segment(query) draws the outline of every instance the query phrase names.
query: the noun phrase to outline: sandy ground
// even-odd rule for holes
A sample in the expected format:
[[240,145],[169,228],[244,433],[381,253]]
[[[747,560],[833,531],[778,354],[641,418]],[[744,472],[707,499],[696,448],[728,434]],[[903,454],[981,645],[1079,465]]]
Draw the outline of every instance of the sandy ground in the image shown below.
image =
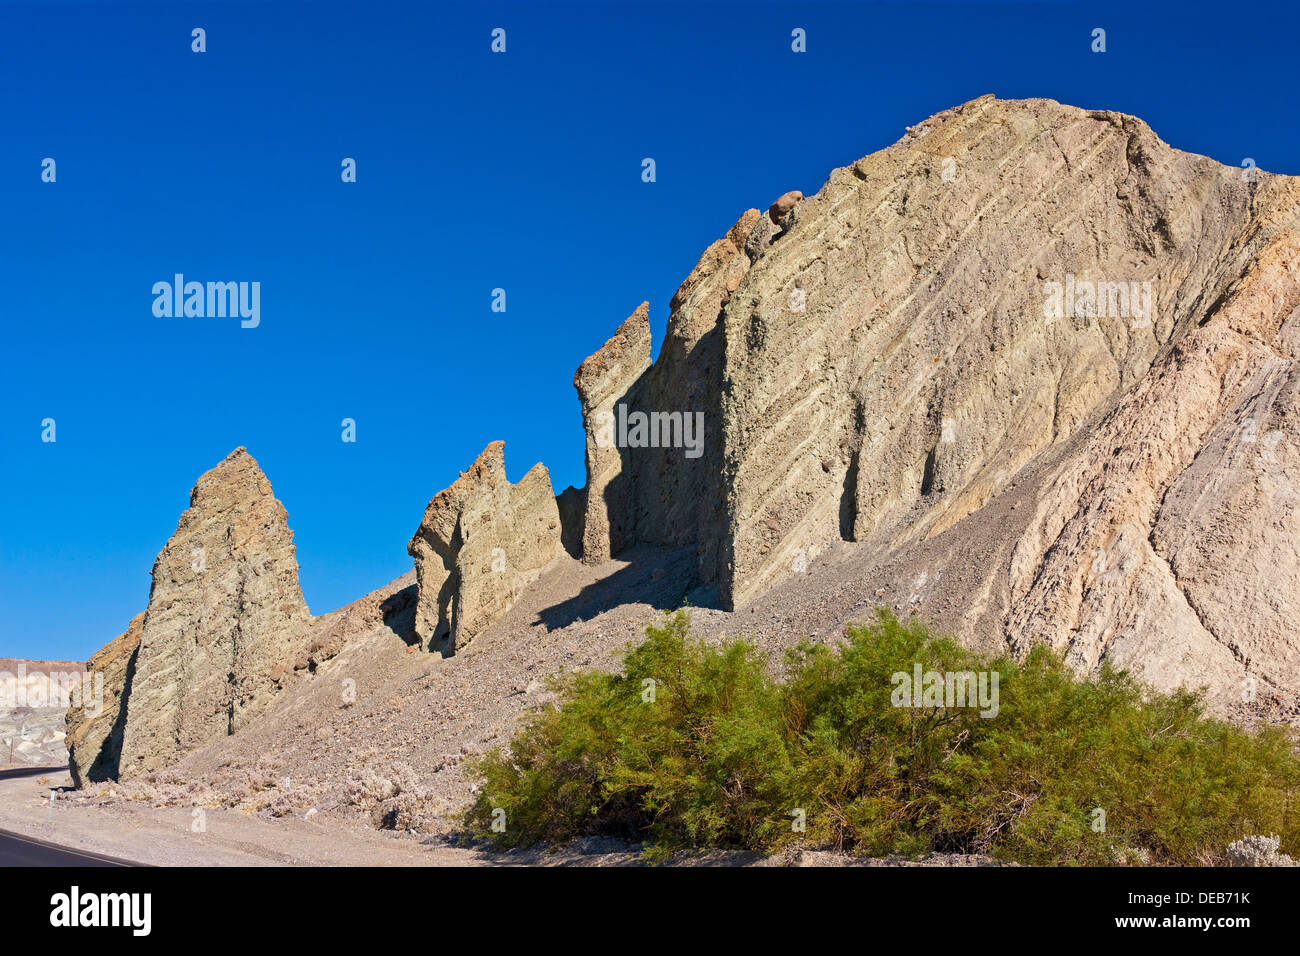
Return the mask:
[[0,780],[0,828],[78,849],[157,866],[192,865],[233,866],[294,865],[336,866],[341,865],[428,866],[475,865],[483,862],[475,851],[442,846],[426,846],[407,836],[372,830],[320,825],[293,818],[270,820],[236,810],[204,810],[204,832],[193,832],[193,809],[181,807],[155,807],[143,802],[125,801],[98,806],[76,804],[56,797],[51,810],[51,789],[72,786],[66,770],[43,776]]

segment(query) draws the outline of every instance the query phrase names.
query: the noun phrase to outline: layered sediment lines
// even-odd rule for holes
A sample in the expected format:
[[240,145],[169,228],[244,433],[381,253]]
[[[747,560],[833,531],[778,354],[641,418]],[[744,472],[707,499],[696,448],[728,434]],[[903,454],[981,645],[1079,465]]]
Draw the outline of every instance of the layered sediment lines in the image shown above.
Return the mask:
[[[739,610],[831,559],[855,568],[845,608],[887,603],[926,615],[981,649],[1024,651],[1047,642],[1083,671],[1115,662],[1162,689],[1207,685],[1218,710],[1300,720],[1300,523],[1296,508],[1300,474],[1300,187],[1294,178],[1232,168],[1171,148],[1138,118],[1043,100],[999,101],[989,95],[929,118],[891,146],[832,172],[816,195],[786,192],[764,213],[752,208],[708,248],[672,298],[663,345],[652,363],[649,305],[643,302],[573,376],[585,426],[587,484],[556,496],[540,463],[512,486],[498,441],[429,503],[409,544],[416,585],[393,593],[421,648],[453,654],[493,626],[556,561],[599,565],[643,547],[674,549],[674,567],[690,563],[692,601]],[[348,642],[347,614],[315,626],[302,599],[288,518],[257,465],[241,448],[198,481],[177,531],[157,559],[148,609],[89,663],[112,687],[103,714],[68,718],[74,772],[81,781],[160,768],[254,720],[281,687]]]
[[99,652],[90,662],[91,672],[103,674],[108,705],[95,717],[74,706],[69,712],[69,751],[75,779],[127,778],[170,765],[194,748],[235,732],[259,715],[294,671],[308,669],[311,619],[300,589],[295,549],[285,510],[255,460],[241,446],[198,479],[177,528],[155,561],[148,607],[118,639]]
[[415,628],[423,648],[449,653],[468,644],[478,633],[503,615],[562,549],[559,507],[546,470],[539,462],[514,486],[506,479],[503,442],[490,443],[467,472],[431,500],[420,525],[407,547],[415,562],[417,593]]
[[[961,623],[975,643],[1018,648],[1048,640],[1085,668],[1115,659],[1162,687],[1204,683],[1229,696],[1252,675],[1293,703],[1297,687],[1291,459],[1294,454],[1289,251],[1300,205],[1294,179],[1242,171],[1172,149],[1138,118],[1039,100],[1005,101],[984,97],[913,126],[897,144],[833,172],[816,196],[783,195],[764,218],[751,210],[707,252],[674,299],[667,340],[653,368],[625,371],[619,400],[645,411],[704,411],[708,443],[701,459],[686,460],[679,449],[621,448],[615,498],[589,462],[588,498],[635,503],[609,551],[648,542],[696,547],[700,580],[725,608],[741,607],[843,542],[856,542],[879,564],[909,568],[912,580],[871,590],[919,609],[965,603]],[[1001,507],[998,500],[1015,481],[1059,461],[1032,512]],[[961,542],[998,527],[1004,539],[996,548],[963,550]],[[605,541],[587,531],[583,555],[603,558]],[[589,449],[599,423],[585,400]],[[1262,317],[1241,318],[1246,300]]]

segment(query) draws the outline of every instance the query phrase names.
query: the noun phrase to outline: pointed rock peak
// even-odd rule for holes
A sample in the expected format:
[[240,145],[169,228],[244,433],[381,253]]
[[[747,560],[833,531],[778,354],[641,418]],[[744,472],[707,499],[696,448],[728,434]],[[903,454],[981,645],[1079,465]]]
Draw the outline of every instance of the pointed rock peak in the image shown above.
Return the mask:
[[476,459],[470,470],[478,476],[504,474],[504,442],[499,439],[488,444]]
[[544,475],[549,482],[549,472],[541,461],[534,464],[520,481],[518,485],[529,483],[540,480]]
[[613,372],[617,378],[620,371],[627,368],[635,368],[638,372],[648,367],[650,354],[649,303],[645,301],[622,323],[611,338],[596,352],[583,361],[575,373],[574,383],[583,401],[587,401],[590,392],[601,389],[601,385],[607,381]]
[[[614,335],[579,367],[574,376],[574,384],[579,396],[586,433],[586,466],[587,476],[582,554],[585,563],[596,563],[608,557],[622,545],[631,514],[626,489],[609,489],[621,471],[621,451],[600,439],[598,431],[613,413],[614,405],[625,398],[650,367],[650,338],[647,302],[643,302],[620,326]],[[612,498],[606,495],[607,490],[613,490]]]
[[249,454],[244,446],[240,446],[199,477],[191,492],[191,508],[205,501],[227,502],[236,499],[247,501],[262,497],[273,497],[272,485],[254,457]]
[[527,584],[560,552],[561,529],[558,507],[547,469],[539,462],[515,485],[510,484],[505,474],[504,443],[496,440],[485,448],[471,467],[430,501],[419,527],[408,544],[408,553],[414,558],[417,583],[416,631],[424,648],[449,651],[463,644],[509,609]]
[[415,555],[421,536],[429,536],[443,547],[449,546],[453,537],[460,511],[465,501],[478,489],[486,484],[493,484],[497,478],[505,476],[504,455],[504,441],[497,440],[488,444],[468,469],[460,473],[459,477],[448,487],[436,493],[429,502],[419,527],[408,544],[408,554]]
[[725,240],[738,250],[743,249],[745,242],[760,218],[761,214],[758,209],[752,208],[745,211],[727,233]]
[[665,362],[665,353],[671,357],[676,351],[679,359],[692,349],[704,334],[717,325],[721,311],[747,271],[751,263],[759,258],[770,244],[775,227],[758,209],[751,208],[745,211],[722,238],[716,240],[703,252],[692,271],[680,285],[670,301],[670,311],[665,338],[658,361]]
[[235,473],[245,471],[251,471],[259,474],[263,474],[259,464],[256,460],[247,450],[245,446],[239,446],[232,451],[219,462],[206,472],[204,476],[216,473]]
[[492,481],[496,475],[504,476],[504,441],[497,440],[488,444],[468,469],[462,472],[452,484],[435,494],[428,505],[419,526],[408,544],[407,553],[419,559],[422,539],[437,550],[450,547],[461,509],[468,498],[486,482]]
[[674,326],[683,305],[693,292],[708,277],[726,269],[727,265],[747,248],[750,238],[763,216],[758,210],[752,208],[745,211],[722,238],[714,241],[701,255],[695,266],[685,280],[681,283],[670,301],[669,335],[675,334]]
[[155,560],[148,608],[122,638],[96,657],[95,669],[102,671],[117,703],[109,725],[98,719],[81,724],[72,757],[92,780],[100,773],[125,778],[169,766],[197,747],[233,733],[260,714],[294,671],[307,667],[308,631],[312,620],[300,589],[295,549],[286,511],[256,461],[241,446],[198,478],[175,531]]

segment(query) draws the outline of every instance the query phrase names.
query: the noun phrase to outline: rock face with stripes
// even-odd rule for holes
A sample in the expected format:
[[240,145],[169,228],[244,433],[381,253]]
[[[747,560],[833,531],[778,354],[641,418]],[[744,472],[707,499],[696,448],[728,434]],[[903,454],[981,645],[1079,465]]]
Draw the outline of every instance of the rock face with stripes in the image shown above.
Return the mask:
[[617,443],[617,421],[621,405],[626,407],[629,391],[635,387],[650,365],[650,339],[648,302],[643,302],[619,327],[613,336],[595,353],[583,362],[574,375],[574,384],[580,399],[586,430],[586,475],[581,540],[581,558],[584,563],[595,564],[605,560],[634,543],[636,537],[634,475],[624,472],[623,462],[627,451]]
[[560,515],[548,473],[539,462],[514,486],[505,475],[504,442],[489,443],[469,470],[431,500],[420,525],[407,547],[414,559],[417,579],[416,632],[423,648],[448,653],[463,647],[485,628],[505,614],[562,549]]
[[747,210],[725,235],[710,245],[671,299],[666,336],[658,358],[651,364],[648,303],[642,303],[604,346],[581,364],[573,379],[582,407],[586,436],[587,486],[565,492],[584,501],[581,556],[584,563],[596,564],[638,543],[698,548],[701,580],[707,586],[717,586],[725,524],[721,417],[724,373],[722,310],[773,233],[772,223],[755,209]]
[[843,539],[897,545],[936,534],[986,505],[1024,464],[1071,437],[1080,424],[1146,376],[1161,350],[1199,323],[1268,239],[1257,219],[1258,188],[1231,168],[1169,148],[1141,120],[1113,113],[1083,111],[1044,100],[1001,102],[987,96],[915,126],[898,144],[832,173],[822,190],[792,209],[793,221],[747,274],[720,317],[725,343],[724,463],[729,504],[724,592],[739,605],[800,562]]
[[[700,585],[713,585],[718,605],[735,609],[798,575],[844,541],[865,545],[879,570],[871,592],[935,617],[991,648],[1050,642],[1086,668],[1106,659],[1133,667],[1160,686],[1200,682],[1230,697],[1248,677],[1293,711],[1300,679],[1294,584],[1299,568],[1292,493],[1296,466],[1293,250],[1300,211],[1296,179],[1225,166],[1169,147],[1139,118],[1041,100],[999,101],[989,96],[937,114],[885,149],[834,171],[816,195],[785,194],[764,218],[752,211],[707,252],[673,301],[668,337],[654,365],[621,379],[614,400],[648,411],[704,410],[707,441],[699,460],[644,447],[620,447],[617,502],[632,501],[631,513],[593,522],[590,482],[583,553],[590,561],[646,541],[696,547]],[[584,398],[589,449],[600,423]]]
[[170,765],[200,746],[234,733],[258,716],[294,671],[307,668],[311,619],[300,589],[295,549],[285,510],[255,460],[241,446],[198,479],[177,528],[155,562],[148,607],[125,634],[93,657],[90,666],[105,675],[105,696],[112,704],[91,722],[70,711],[69,758],[79,781],[135,777]]
[[[429,504],[407,548],[415,563],[414,630],[422,647],[450,654],[508,615],[522,593],[565,551],[594,566],[639,546],[676,549],[678,567],[694,562],[691,602],[739,610],[761,599],[789,611],[812,574],[831,574],[824,600],[850,618],[882,603],[922,615],[975,647],[1020,653],[1046,642],[1082,671],[1112,662],[1160,688],[1208,686],[1216,710],[1300,722],[1300,185],[1295,178],[1227,167],[1167,146],[1141,119],[1041,100],[1001,101],[985,96],[921,122],[892,146],[836,170],[813,196],[789,190],[763,214],[752,208],[708,248],[672,298],[664,343],[653,362],[648,304],[639,306],[574,376],[585,424],[587,485],[556,497],[540,463],[512,486],[498,441]],[[70,755],[78,781],[147,773],[240,728],[263,711],[285,682],[340,646],[344,633],[312,634],[285,511],[255,461],[240,448],[198,480],[176,532],[157,559],[146,613],[90,662],[108,686],[102,714],[68,716]]]

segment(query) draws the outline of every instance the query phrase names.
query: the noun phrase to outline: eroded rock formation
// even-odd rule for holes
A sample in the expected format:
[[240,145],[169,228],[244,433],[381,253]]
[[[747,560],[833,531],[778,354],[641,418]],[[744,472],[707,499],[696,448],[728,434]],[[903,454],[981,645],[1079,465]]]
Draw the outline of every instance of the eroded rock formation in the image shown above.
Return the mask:
[[650,365],[651,341],[648,318],[648,302],[642,302],[602,347],[580,365],[573,378],[587,426],[585,456],[587,480],[583,494],[582,548],[581,556],[584,563],[593,564],[603,561],[632,543],[635,537],[634,498],[629,485],[631,477],[622,475],[623,452],[609,436],[616,430],[617,405]]
[[1300,678],[1300,441],[1300,231],[1276,231],[1204,320],[1186,331],[1120,403],[1051,474],[1032,523],[1011,554],[1008,632],[1014,647],[1046,640],[1086,670],[1106,659],[1139,672],[1157,686],[1206,686],[1240,700],[1249,692],[1262,701],[1294,699]]
[[[965,604],[960,623],[972,640],[992,647],[1049,641],[1086,667],[1111,658],[1162,686],[1203,682],[1230,694],[1246,676],[1259,676],[1267,693],[1300,689],[1293,597],[1297,560],[1291,480],[1296,446],[1290,251],[1300,209],[1295,179],[1239,170],[1169,148],[1138,118],[1040,100],[1004,101],[983,97],[912,127],[897,144],[835,171],[815,196],[785,193],[763,217],[752,211],[708,250],[673,300],[667,340],[652,369],[623,376],[612,400],[648,411],[703,409],[707,442],[701,460],[660,448],[620,446],[617,479],[635,514],[607,539],[588,502],[583,554],[589,561],[642,542],[695,546],[701,584],[714,584],[722,607],[740,607],[846,540],[864,545],[882,570],[875,594],[951,620],[951,604]],[[1002,496],[1033,473],[1037,498],[1028,512]],[[996,527],[1002,540],[986,550],[962,547]],[[600,423],[584,397],[588,448]]]
[[102,682],[99,701],[72,701],[65,720],[69,768],[75,786],[117,778],[126,716],[125,701],[132,679],[145,616],[143,612],[132,619],[124,633],[99,650],[86,664],[92,678]]
[[199,746],[235,732],[258,715],[293,672],[309,667],[310,616],[300,589],[293,540],[286,513],[256,461],[241,447],[199,478],[177,528],[155,562],[148,608],[126,633],[95,656],[91,663],[105,675],[105,696],[114,699],[115,714],[84,722],[74,708],[68,715],[76,730],[69,737],[70,761],[81,780],[117,775],[124,778],[167,766]]
[[539,462],[517,484],[511,485],[505,475],[504,442],[489,443],[469,470],[431,500],[418,529],[407,546],[414,559],[417,579],[416,632],[424,648],[448,652],[466,645],[480,631],[504,614],[562,549],[559,507],[546,470]]
[[[643,303],[600,350],[585,361],[575,375],[586,430],[587,472],[582,558],[587,563],[598,563],[636,543],[698,547],[702,583],[716,584],[725,522],[720,422],[724,381],[723,340],[718,318],[749,268],[751,251],[765,247],[773,233],[773,223],[754,208],[745,212],[724,237],[711,244],[673,296],[665,340],[656,361],[651,366],[647,303]],[[633,434],[636,415],[646,416],[640,441]]]
[[[1000,102],[988,96],[925,122],[894,146],[834,172],[819,193],[798,205],[793,222],[749,272],[722,315],[728,388],[722,418],[728,512],[723,594],[734,606],[790,572],[792,561],[843,540],[905,543],[950,527],[988,502],[1023,464],[1071,435],[1079,424],[1145,375],[1160,349],[1200,320],[1268,237],[1255,224],[1257,192],[1236,170],[1170,149],[1136,118],[1065,107],[1047,100]],[[1053,283],[1070,288],[1106,283],[1104,311],[1075,302],[1074,315],[1047,316]],[[1150,316],[1109,289],[1149,289]]]
[[[1050,643],[1083,671],[1109,660],[1161,688],[1208,685],[1221,712],[1245,702],[1269,718],[1300,720],[1300,212],[1297,179],[1231,168],[1170,148],[1137,118],[1043,101],[981,98],[923,121],[892,146],[835,171],[816,195],[786,192],[763,214],[752,208],[706,250],[672,299],[664,343],[652,364],[648,304],[642,303],[574,374],[586,431],[587,486],[555,495],[540,463],[514,486],[505,477],[503,443],[490,444],[467,472],[431,500],[409,545],[417,584],[389,608],[407,639],[447,654],[484,632],[564,551],[592,566],[640,545],[666,547],[694,601],[734,610],[801,584],[800,575],[840,561],[827,603],[848,616],[885,602],[921,614],[986,651]],[[176,533],[158,558],[147,612],[90,663],[105,676],[112,705],[95,719],[69,716],[69,744],[78,781],[157,768],[253,719],[290,676],[339,651],[352,627],[348,614],[315,628],[301,596],[288,519],[257,465],[241,448],[199,480]]]

